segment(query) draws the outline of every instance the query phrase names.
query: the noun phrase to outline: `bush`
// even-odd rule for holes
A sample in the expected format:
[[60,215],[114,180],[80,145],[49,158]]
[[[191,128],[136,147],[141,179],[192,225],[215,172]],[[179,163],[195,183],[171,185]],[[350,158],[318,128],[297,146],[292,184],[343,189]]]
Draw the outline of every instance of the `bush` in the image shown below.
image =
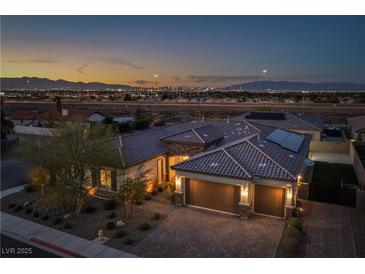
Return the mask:
[[295,217],[289,217],[288,222],[289,226],[297,229],[300,231],[304,230],[303,229],[303,224],[301,220],[299,218]]
[[115,229],[116,226],[114,222],[108,222],[106,225],[107,230],[111,230]]
[[40,215],[36,210],[33,214],[34,219],[35,218],[38,218]]
[[163,188],[162,187],[158,187],[158,192],[162,192],[163,190]]
[[157,195],[157,191],[155,190],[151,192],[152,197],[153,196]]
[[132,245],[134,242],[134,240],[130,238],[127,238],[124,240],[124,244],[128,245]]
[[125,236],[125,234],[124,230],[120,229],[121,230],[118,230],[116,234],[116,238],[121,238]]
[[148,128],[150,123],[151,122],[147,119],[138,119],[140,120],[136,120],[134,124],[135,129],[139,130]]
[[65,222],[64,227],[64,229],[72,229],[73,225],[69,222]]
[[44,215],[42,218],[42,220],[46,221],[50,218],[46,215]]
[[156,212],[155,212],[152,217],[153,220],[159,220],[160,218],[160,213]]
[[145,195],[144,198],[146,200],[150,200],[153,198],[149,195]]
[[28,184],[24,186],[24,191],[28,193],[31,192],[32,192],[36,189],[35,188],[32,184]]
[[143,203],[143,201],[141,200],[136,200],[135,203],[135,205],[142,205]]
[[19,211],[23,210],[23,206],[19,205],[20,206],[16,206],[14,209],[15,212],[19,212]]
[[139,225],[138,228],[138,229],[142,231],[146,231],[150,229],[150,225],[147,223],[143,223]]
[[86,213],[92,213],[96,211],[96,209],[95,208],[91,206],[87,206],[84,211]]
[[53,222],[54,225],[57,225],[61,223],[62,221],[63,220],[59,217],[56,217]]
[[104,208],[107,210],[112,210],[116,208],[117,207],[117,203],[116,200],[112,199],[107,201],[104,204]]
[[107,215],[107,218],[111,219],[116,218],[116,214],[113,210],[112,212],[109,212],[111,213]]
[[8,209],[11,209],[16,207],[16,204],[13,203],[8,205]]
[[30,208],[28,208],[25,210],[25,214],[29,214],[33,212],[34,211]]

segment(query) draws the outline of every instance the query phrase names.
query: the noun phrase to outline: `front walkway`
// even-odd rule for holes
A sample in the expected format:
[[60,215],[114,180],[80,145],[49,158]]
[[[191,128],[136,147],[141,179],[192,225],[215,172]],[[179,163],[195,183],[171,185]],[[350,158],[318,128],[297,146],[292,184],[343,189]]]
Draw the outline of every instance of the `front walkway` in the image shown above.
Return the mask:
[[246,221],[234,216],[225,215],[196,209],[189,207],[179,207],[171,213],[167,219],[157,228],[152,232],[138,245],[130,252],[142,257],[158,257],[162,258],[175,257],[195,258],[224,257],[232,258],[247,257],[253,258],[258,257],[274,257],[281,238],[285,222],[284,220],[260,216],[253,216],[250,220]]
[[[91,241],[39,224],[16,216],[1,212],[0,218],[1,222],[1,233],[8,236],[14,236],[18,239],[23,239],[28,242],[32,242],[39,246],[43,246],[47,250],[54,250],[56,254],[63,254],[70,257],[78,257],[121,258],[130,258],[135,256],[119,250],[105,246],[100,243]],[[23,185],[0,193],[1,198],[19,191],[23,189]]]
[[337,205],[303,200],[303,206],[306,217],[304,217],[304,228],[307,232],[306,257],[318,258],[356,257],[356,249],[352,226],[350,211],[349,207]]

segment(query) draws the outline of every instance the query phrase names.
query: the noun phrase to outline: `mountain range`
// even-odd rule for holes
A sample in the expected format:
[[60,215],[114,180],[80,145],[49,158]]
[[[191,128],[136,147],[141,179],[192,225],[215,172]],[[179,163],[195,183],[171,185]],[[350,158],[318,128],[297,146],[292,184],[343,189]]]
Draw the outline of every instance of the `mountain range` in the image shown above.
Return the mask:
[[[77,90],[96,90],[119,89],[130,89],[132,86],[121,84],[110,84],[98,82],[73,82],[60,79],[61,80],[52,80],[47,78],[27,77],[19,77],[17,78],[0,78],[1,84],[1,89],[5,90],[8,89],[54,89]],[[348,82],[334,82],[312,83],[306,82],[284,81],[255,81],[232,85],[225,88],[227,90],[260,90],[264,89],[279,90],[291,90],[295,91],[302,90],[325,91],[365,91],[365,84],[360,84]]]
[[253,90],[271,89],[272,90],[302,90],[325,91],[365,91],[365,84],[359,84],[347,82],[332,82],[314,83],[306,82],[284,81],[253,81],[255,82],[250,82],[239,84],[237,84],[227,87],[227,89],[232,90],[232,89]]
[[1,78],[1,89],[61,89],[72,90],[70,89],[79,90],[95,90],[118,89],[126,89],[131,88],[131,86],[118,84],[109,84],[98,82],[87,82],[89,83],[81,82],[73,82],[60,79],[61,80],[51,80],[47,78],[27,77],[23,77],[19,78]]

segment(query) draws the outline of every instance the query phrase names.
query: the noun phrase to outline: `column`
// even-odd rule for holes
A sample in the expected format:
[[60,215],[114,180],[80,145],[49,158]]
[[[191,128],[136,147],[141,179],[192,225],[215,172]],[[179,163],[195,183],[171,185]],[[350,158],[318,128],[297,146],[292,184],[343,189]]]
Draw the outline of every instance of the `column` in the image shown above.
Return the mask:
[[248,182],[245,182],[241,185],[240,190],[240,195],[239,210],[240,218],[245,220],[249,219],[249,218],[252,213],[252,205],[251,201],[252,193],[252,184]]
[[184,204],[184,195],[183,191],[185,186],[185,178],[177,175],[175,177],[175,183],[174,200],[175,204],[180,206]]

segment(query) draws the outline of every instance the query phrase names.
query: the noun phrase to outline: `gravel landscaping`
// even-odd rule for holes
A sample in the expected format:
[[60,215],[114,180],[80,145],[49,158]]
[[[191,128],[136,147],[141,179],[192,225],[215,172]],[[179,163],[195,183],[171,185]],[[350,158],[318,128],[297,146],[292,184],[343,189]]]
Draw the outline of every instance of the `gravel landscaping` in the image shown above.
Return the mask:
[[[119,249],[127,252],[137,245],[165,219],[168,213],[175,209],[169,201],[163,202],[157,200],[165,200],[165,198],[161,198],[162,192],[159,197],[155,196],[149,201],[145,201],[142,205],[134,206],[133,211],[133,219],[124,220],[123,215],[123,208],[119,205],[115,210],[105,210],[104,207],[105,200],[90,197],[81,214],[77,216],[71,216],[66,219],[62,216],[46,216],[39,212],[39,216],[32,211],[29,207],[24,207],[24,203],[38,199],[40,195],[39,191],[28,192],[22,191],[5,197],[1,201],[1,211],[15,215],[22,218],[64,231],[89,240],[94,240],[97,236],[99,229],[103,229],[104,235],[110,239],[103,244]],[[122,220],[127,224],[122,228],[116,228],[115,224],[118,220]],[[142,230],[138,227],[143,223],[148,223],[148,229]],[[114,225],[109,225],[111,229],[107,229],[108,222]],[[93,211],[89,213],[85,212],[86,207],[90,211]],[[94,207],[95,211],[89,209]],[[164,209],[161,212],[157,209]],[[109,215],[116,215],[114,217]]]

